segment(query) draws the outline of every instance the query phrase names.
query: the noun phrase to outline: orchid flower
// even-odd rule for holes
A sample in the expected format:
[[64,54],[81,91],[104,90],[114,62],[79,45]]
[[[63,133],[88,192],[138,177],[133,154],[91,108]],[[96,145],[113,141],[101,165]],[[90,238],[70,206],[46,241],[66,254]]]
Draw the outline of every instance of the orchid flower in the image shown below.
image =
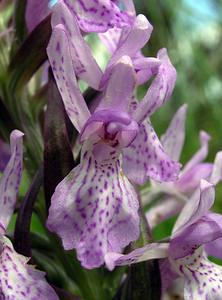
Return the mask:
[[161,63],[160,59],[153,57],[146,57],[142,54],[141,50],[148,41],[152,33],[153,27],[148,21],[145,16],[140,14],[137,17],[134,10],[134,14],[132,11],[133,21],[132,26],[125,27],[119,28],[118,27],[112,28],[105,32],[99,33],[100,41],[104,44],[111,55],[112,55],[109,63],[107,67],[108,68],[113,64],[123,55],[128,55],[131,57],[136,73],[137,81],[137,85],[142,84],[149,80],[152,76],[156,74]]
[[[156,77],[147,93],[142,101],[133,106],[132,101],[136,80],[136,75],[130,56],[121,56],[108,72],[108,76],[99,72],[97,66],[93,62],[91,54],[87,45],[82,38],[77,26],[69,26],[71,15],[65,6],[59,3],[55,8],[55,12],[52,16],[53,33],[47,51],[51,66],[68,115],[73,124],[80,134],[80,142],[82,143],[81,162],[57,187],[52,199],[47,225],[50,230],[57,233],[61,237],[65,250],[76,248],[78,258],[84,267],[89,268],[98,267],[104,263],[104,255],[110,251],[120,251],[132,241],[137,239],[139,234],[139,223],[137,194],[128,179],[134,179],[140,183],[151,177],[161,181],[167,181],[174,180],[177,176],[180,166],[166,155],[150,123],[146,119],[171,96],[176,78],[176,72],[169,59],[165,49],[159,50],[158,57],[162,62]],[[106,83],[102,90],[102,98],[95,111],[91,114],[79,89],[76,76],[83,78],[94,87],[100,85],[99,79],[106,78]],[[129,168],[135,169],[136,176],[127,173]]]
[[151,243],[128,254],[124,255],[113,253],[106,254],[105,259],[107,265],[109,269],[113,269],[117,265],[125,265],[150,259],[167,257],[163,260],[171,269],[172,274],[169,272],[162,272],[162,279],[163,283],[167,281],[169,283],[179,276],[183,278],[184,282],[184,300],[201,299],[212,299],[216,300],[221,298],[222,288],[222,283],[221,279],[222,273],[222,267],[216,265],[208,260],[206,252],[204,250],[204,245],[210,245],[213,241],[221,240],[222,234],[222,216],[209,211],[213,204],[214,200],[214,186],[205,180],[201,180],[199,194],[195,193],[184,207],[174,226],[172,235],[169,243]]
[[5,235],[5,233],[11,217],[13,213],[16,200],[21,179],[23,154],[22,153],[22,141],[23,133],[15,129],[11,134],[10,140],[11,142],[11,156],[0,180],[0,188],[1,192],[0,201],[0,299],[15,299],[19,300],[26,299],[30,300],[37,299],[42,299],[57,300],[58,298],[54,291],[46,281],[44,277],[45,276],[43,272],[35,270],[33,266],[27,264],[29,259],[19,254],[15,251],[11,242]]
[[[30,32],[46,17],[51,13],[51,9],[57,2],[61,2],[65,4],[69,9],[72,14],[76,19],[79,27],[85,32],[104,32],[111,28],[116,27],[131,26],[133,18],[134,9],[133,0],[122,0],[118,1],[108,0],[100,0],[96,2],[92,0],[59,0],[61,1],[54,0],[48,1],[50,0],[27,0],[26,17],[26,21],[29,32]],[[123,9],[122,11],[121,6]]]
[[[219,176],[215,182],[215,173],[220,172],[222,161],[222,152],[218,152],[214,164],[203,162],[208,153],[208,143],[210,138],[208,134],[201,130],[200,135],[200,141],[201,147],[182,169],[177,181],[170,183],[158,183],[153,180],[148,193],[145,189],[142,194],[142,201],[145,206],[149,198],[149,191],[154,194],[163,192],[165,194],[146,214],[149,224],[151,228],[155,227],[159,223],[172,216],[178,214],[190,197],[198,187],[201,179],[206,179],[215,184],[222,179],[222,175]],[[170,157],[177,161],[179,160],[184,141],[185,135],[184,127],[187,107],[183,105],[174,116],[168,129],[161,139],[163,147]]]

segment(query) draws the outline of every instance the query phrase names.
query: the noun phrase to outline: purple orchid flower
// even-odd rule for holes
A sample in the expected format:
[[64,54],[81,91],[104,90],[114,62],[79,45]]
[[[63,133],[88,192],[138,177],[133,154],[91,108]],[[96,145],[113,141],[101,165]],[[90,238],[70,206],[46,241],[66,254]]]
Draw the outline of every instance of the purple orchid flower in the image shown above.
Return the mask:
[[222,237],[222,216],[208,211],[212,207],[214,200],[214,189],[213,185],[203,179],[200,184],[199,194],[195,193],[189,201],[184,207],[175,224],[171,238],[170,243],[157,243],[149,244],[126,255],[111,253],[106,254],[105,259],[107,265],[109,269],[113,269],[117,265],[125,265],[155,258],[161,258],[166,257],[163,261],[166,265],[168,269],[170,265],[171,272],[162,272],[162,278],[163,284],[166,288],[178,276],[182,277],[184,281],[184,300],[201,299],[209,299],[220,300],[222,292],[222,283],[221,279],[222,273],[222,267],[216,265],[209,260],[203,246],[208,245]]
[[146,57],[142,54],[141,49],[148,41],[152,32],[153,28],[146,18],[142,15],[137,16],[134,12],[134,21],[131,27],[127,27],[119,28],[115,27],[103,33],[99,33],[100,40],[106,47],[112,56],[112,57],[108,65],[108,68],[119,59],[121,55],[128,55],[131,57],[136,73],[137,81],[137,85],[143,84],[147,81],[154,75],[158,72],[158,68],[161,64],[161,60],[157,58],[153,57]]
[[[76,19],[81,30],[85,32],[105,32],[110,28],[117,27],[130,26],[133,20],[134,6],[132,0],[123,0],[119,1],[107,0],[109,1],[101,0],[96,1],[90,0],[62,0],[58,1],[40,0],[27,0],[26,17],[26,21],[29,32],[30,32],[46,17],[51,13],[51,7],[58,2],[63,3],[69,8],[73,15]],[[123,9],[122,11],[121,6]]]
[[47,283],[44,277],[45,276],[43,272],[35,270],[33,266],[27,264],[29,259],[17,253],[14,249],[12,244],[9,239],[5,236],[5,232],[13,212],[18,192],[19,184],[21,180],[23,155],[22,148],[22,141],[23,133],[15,129],[11,134],[10,140],[11,142],[11,156],[0,180],[0,189],[1,193],[0,202],[0,299],[16,299],[20,300],[25,299],[31,300],[36,299],[40,299],[59,300],[52,288]]
[[[138,239],[139,231],[138,201],[136,193],[128,178],[135,178],[135,182],[143,182],[150,177],[160,180],[175,180],[179,171],[179,164],[171,160],[164,151],[150,123],[146,119],[170,97],[175,83],[176,73],[168,57],[165,49],[160,50],[158,54],[161,64],[156,77],[144,98],[140,103],[131,103],[136,82],[136,75],[130,56],[121,56],[115,64],[108,71],[110,75],[102,74],[94,62],[89,48],[83,39],[77,26],[69,26],[70,13],[65,6],[59,2],[52,17],[53,31],[47,51],[50,63],[69,118],[80,134],[80,140],[83,145],[82,148],[81,163],[58,185],[52,198],[47,225],[50,230],[57,233],[61,237],[65,250],[76,248],[78,258],[84,267],[89,268],[99,267],[104,261],[104,255],[110,251],[120,251],[132,241]],[[106,77],[106,83],[102,90],[102,98],[92,115],[90,113],[77,84],[76,75],[94,87],[101,86],[100,82]],[[133,168],[137,174],[136,177],[127,173],[129,168]]]
[[2,173],[5,168],[10,157],[10,149],[9,145],[2,140],[0,138],[0,173],[1,171]]
[[[201,130],[200,135],[200,139],[201,147],[184,167],[181,171],[177,181],[170,183],[159,183],[152,181],[151,193],[156,194],[163,191],[164,195],[157,204],[152,207],[146,214],[148,220],[151,228],[155,227],[159,223],[172,216],[178,214],[190,197],[198,187],[201,179],[205,179],[210,180],[211,183],[216,184],[215,177],[215,173],[220,171],[220,166],[222,162],[222,154],[220,151],[216,156],[214,164],[203,162],[208,153],[208,143],[210,138],[208,134]],[[168,129],[161,139],[163,147],[170,157],[177,161],[179,160],[184,141],[185,133],[185,129],[184,129],[187,106],[183,105],[175,115]],[[145,205],[149,199],[149,192],[144,191],[142,197],[143,204]],[[222,175],[219,179],[217,180],[222,180]]]

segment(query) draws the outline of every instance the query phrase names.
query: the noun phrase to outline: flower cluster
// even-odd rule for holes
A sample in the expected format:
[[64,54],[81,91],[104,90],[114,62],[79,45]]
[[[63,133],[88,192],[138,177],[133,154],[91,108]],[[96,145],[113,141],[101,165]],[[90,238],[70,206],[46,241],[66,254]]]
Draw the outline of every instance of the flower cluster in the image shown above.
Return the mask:
[[[75,250],[82,267],[89,269],[97,268],[105,265],[111,271],[117,266],[129,265],[154,259],[159,259],[162,287],[162,299],[169,299],[179,286],[179,294],[187,300],[194,299],[207,299],[218,300],[222,298],[222,268],[209,260],[208,256],[213,256],[222,260],[222,216],[212,211],[215,195],[215,187],[222,179],[222,152],[217,153],[214,164],[204,162],[208,153],[209,136],[205,131],[200,132],[200,148],[182,169],[179,161],[185,138],[185,125],[187,105],[180,107],[163,136],[159,139],[149,118],[171,98],[176,81],[176,71],[165,48],[159,50],[156,57],[145,57],[141,50],[148,41],[154,28],[143,14],[136,15],[133,0],[75,0],[43,1],[27,0],[25,18],[28,31],[31,35],[45,18],[50,18],[52,31],[47,48],[48,67],[64,107],[65,111],[77,133],[75,148],[79,148],[80,162],[57,186],[52,196],[46,223],[47,230],[60,236],[64,250]],[[23,133],[15,129],[11,134],[10,147],[0,140],[0,172],[4,171],[0,183],[0,299],[45,299],[54,300],[59,299],[54,290],[46,281],[45,274],[28,264],[28,258],[16,252],[6,233],[7,228],[14,211],[22,174],[23,152]],[[135,245],[141,234],[141,213],[144,216],[151,230],[164,221],[177,216],[171,236],[159,241],[154,241],[135,249]],[[91,33],[97,34],[100,42],[106,47],[110,57],[103,72],[94,56],[85,36]],[[89,105],[80,89],[80,81],[84,81],[86,85],[94,94]],[[136,97],[137,88],[145,83],[149,83],[149,87],[141,100]]]
[[[52,199],[47,225],[50,230],[57,233],[61,237],[65,249],[76,249],[78,257],[84,267],[89,268],[100,267],[104,262],[104,256],[110,251],[119,252],[132,241],[136,240],[139,236],[139,220],[138,211],[139,205],[136,192],[132,183],[142,184],[149,178],[159,181],[171,181],[176,179],[179,171],[179,164],[171,159],[164,150],[148,118],[170,97],[175,83],[176,73],[164,48],[157,53],[157,58],[145,59],[139,51],[141,47],[148,41],[152,28],[147,19],[143,15],[135,16],[133,24],[121,30],[117,44],[104,73],[100,69],[93,57],[80,31],[78,23],[70,10],[63,2],[59,2],[54,8],[52,15],[52,25],[53,31],[47,51],[51,66],[68,115],[73,124],[80,134],[79,139],[82,146],[80,163],[57,187]],[[93,111],[89,110],[79,89],[77,81],[77,77],[85,81],[90,86],[98,91],[100,99]],[[135,87],[140,84],[141,78],[148,80],[152,76],[156,76],[141,103],[134,98]]]

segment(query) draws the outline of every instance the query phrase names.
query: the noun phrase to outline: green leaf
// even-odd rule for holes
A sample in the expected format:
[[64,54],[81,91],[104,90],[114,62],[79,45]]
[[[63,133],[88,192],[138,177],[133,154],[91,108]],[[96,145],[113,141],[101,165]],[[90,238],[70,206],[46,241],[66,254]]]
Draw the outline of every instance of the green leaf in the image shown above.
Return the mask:
[[14,15],[14,20],[13,20],[15,32],[15,43],[19,45],[22,43],[27,35],[27,31],[25,19],[25,15],[27,0],[16,0],[14,6],[15,4]]
[[8,74],[9,78],[8,82],[9,82],[8,90],[13,94],[16,91],[21,89],[30,79],[33,75],[39,68],[47,59],[47,55],[46,50],[51,34],[51,26],[50,22],[51,16],[46,17],[31,33],[25,40],[20,47],[13,57],[9,66]]

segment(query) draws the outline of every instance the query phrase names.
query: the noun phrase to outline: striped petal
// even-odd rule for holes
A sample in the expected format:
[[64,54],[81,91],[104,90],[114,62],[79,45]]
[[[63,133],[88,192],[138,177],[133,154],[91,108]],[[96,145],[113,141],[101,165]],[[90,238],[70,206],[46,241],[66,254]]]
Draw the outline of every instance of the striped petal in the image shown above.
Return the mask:
[[153,28],[145,16],[140,14],[141,15],[138,15],[134,21],[132,28],[124,28],[124,30],[122,30],[121,35],[119,39],[118,46],[113,54],[110,61],[109,60],[108,68],[109,68],[119,60],[122,56],[127,55],[131,57],[134,57],[148,41],[152,32]]
[[15,252],[15,251],[9,239],[3,236],[0,236],[0,250],[1,248],[0,257],[0,298],[5,299],[14,300],[12,299],[21,300],[27,299],[28,300],[40,299],[55,300],[60,300],[56,294],[50,285],[46,282],[44,273],[36,269],[32,266],[27,263],[29,259]]
[[130,101],[131,101],[136,83],[136,77],[132,62],[129,56],[123,56],[118,62],[112,69],[111,72],[104,95],[97,109],[97,110],[108,109],[123,111],[127,112],[128,110]]
[[180,107],[180,108],[176,113],[173,118],[167,130],[163,136],[161,137],[161,141],[163,146],[165,150],[171,158],[177,161],[179,161],[181,151],[183,147],[185,135],[185,124],[187,108],[187,104]]
[[76,76],[81,79],[85,81],[87,84],[95,89],[98,89],[100,81],[102,76],[102,72],[95,60],[93,56],[90,48],[84,39],[78,26],[76,19],[67,7],[63,2],[59,2],[55,7],[53,11],[52,18],[52,28],[54,28],[58,25],[62,25],[65,30],[68,39],[71,58],[70,63],[72,60],[72,65],[74,69]]
[[153,243],[145,246],[141,248],[138,248],[128,254],[124,255],[112,252],[106,254],[105,259],[106,265],[109,270],[113,270],[115,266],[131,265],[132,264],[153,259],[156,259],[163,258],[167,257],[168,249],[168,243]]
[[11,156],[9,161],[6,167],[0,180],[0,233],[4,233],[7,227],[14,210],[15,205],[22,173],[23,152],[22,145],[22,141],[23,133],[15,129],[11,134],[10,138],[11,152]]
[[140,126],[140,130],[136,138],[131,145],[127,148],[123,150],[124,155],[123,158],[123,167],[124,171],[129,179],[138,184],[142,184],[149,178],[162,182],[163,181],[172,181],[176,180],[179,172],[180,166],[177,162],[173,161],[165,152],[157,136],[154,131],[150,122],[145,122]]
[[174,88],[176,80],[176,71],[169,59],[166,49],[162,49],[158,51],[157,58],[162,62],[159,68],[156,76],[146,94],[143,99],[139,104],[138,107],[133,116],[136,121],[141,122],[146,118],[150,116],[170,98]]
[[66,111],[70,119],[77,130],[80,132],[90,115],[90,113],[84,99],[79,89],[74,70],[72,60],[69,40],[68,39],[67,32],[63,25],[57,25],[53,30],[51,38],[49,44],[47,48],[47,52],[56,82],[62,97]]
[[179,275],[183,277],[185,281],[184,288],[184,299],[187,300],[205,299],[214,300],[220,300],[222,293],[222,267],[216,265],[208,260],[204,254],[202,248],[200,248],[194,252],[194,254],[172,262],[174,269],[177,269]]
[[78,21],[78,24],[83,31],[88,32],[105,32],[110,28],[117,27],[130,26],[133,20],[133,16],[132,16],[125,11],[121,11],[118,6],[113,1],[109,0],[102,0],[96,1],[90,0],[83,0],[85,1],[77,0],[74,1],[70,0],[63,0],[63,1],[74,15],[75,15]]
[[210,138],[210,137],[206,132],[202,131],[201,131],[199,135],[200,142],[201,146],[199,150],[196,153],[184,167],[182,171],[182,174],[186,173],[187,171],[199,163],[200,163],[207,157],[208,151],[208,145]]
[[195,192],[191,198],[186,204],[180,214],[174,226],[173,231],[174,236],[179,235],[181,231],[182,230],[196,222],[198,220],[206,214],[207,214],[209,210],[212,206],[214,202],[215,194],[214,186],[205,180],[201,180],[200,187],[200,189],[196,192]]
[[61,238],[65,249],[76,249],[78,258],[81,262],[83,266],[90,269],[101,266],[104,262],[104,257],[107,252],[119,252],[132,241],[138,239],[139,230],[138,202],[136,192],[123,173],[121,167],[121,161],[118,153],[112,148],[103,144],[94,145],[85,143],[83,147],[81,163],[58,185],[52,198],[52,204],[49,211],[49,217],[47,223],[48,228],[52,231],[57,233]]
[[209,180],[211,173],[212,173],[213,165],[212,163],[199,163],[190,168],[185,172],[184,171],[177,182],[175,182],[175,187],[181,192],[188,195],[193,193],[198,186],[199,186],[201,179],[204,179]]

